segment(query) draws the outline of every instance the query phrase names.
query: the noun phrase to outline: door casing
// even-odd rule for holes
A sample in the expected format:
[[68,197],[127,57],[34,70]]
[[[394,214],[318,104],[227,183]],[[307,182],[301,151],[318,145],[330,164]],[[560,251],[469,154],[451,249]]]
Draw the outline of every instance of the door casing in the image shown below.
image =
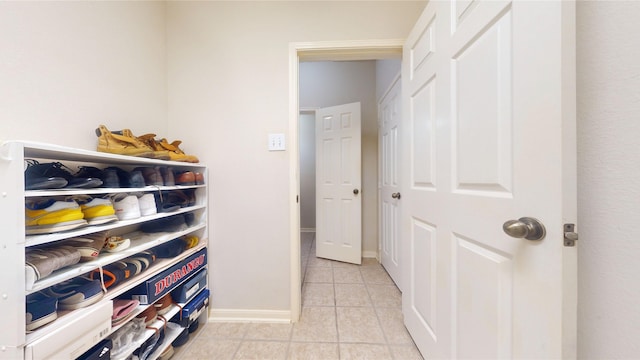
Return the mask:
[[289,49],[289,165],[290,201],[290,290],[290,302],[291,306],[290,317],[292,322],[297,322],[300,316],[301,308],[301,289],[299,285],[301,281],[300,252],[300,209],[298,199],[300,192],[299,145],[298,131],[299,101],[298,97],[299,89],[299,60],[314,61],[377,60],[401,57],[404,39],[384,39],[377,40],[330,41],[290,43]]

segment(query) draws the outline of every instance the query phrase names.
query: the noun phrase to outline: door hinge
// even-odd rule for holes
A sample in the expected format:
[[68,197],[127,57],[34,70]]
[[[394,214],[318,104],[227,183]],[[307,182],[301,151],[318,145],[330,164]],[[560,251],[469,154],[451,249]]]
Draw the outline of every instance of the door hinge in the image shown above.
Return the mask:
[[575,224],[564,224],[564,246],[568,247],[572,247],[575,246],[575,243],[578,239],[578,233],[575,232]]
[[296,195],[296,203],[299,203],[299,195]]

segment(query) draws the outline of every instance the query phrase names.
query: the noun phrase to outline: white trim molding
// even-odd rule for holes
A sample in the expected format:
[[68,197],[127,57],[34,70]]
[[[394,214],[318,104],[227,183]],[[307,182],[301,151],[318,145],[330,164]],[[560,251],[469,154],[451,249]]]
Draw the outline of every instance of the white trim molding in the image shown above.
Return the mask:
[[212,309],[210,311],[208,321],[211,322],[249,322],[272,323],[291,323],[291,315],[290,311],[278,310],[261,310],[239,309]]
[[365,258],[374,258],[379,260],[378,256],[378,252],[376,251],[368,250],[370,251],[363,251],[362,253],[362,257]]

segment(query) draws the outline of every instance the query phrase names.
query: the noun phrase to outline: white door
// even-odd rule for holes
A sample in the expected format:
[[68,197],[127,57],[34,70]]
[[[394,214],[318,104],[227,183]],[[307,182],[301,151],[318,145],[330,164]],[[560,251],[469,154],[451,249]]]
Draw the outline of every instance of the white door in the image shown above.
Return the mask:
[[319,109],[316,114],[316,256],[329,259],[357,264],[361,264],[361,128],[360,102]]
[[399,289],[403,291],[401,264],[400,223],[400,203],[401,195],[400,190],[399,145],[401,110],[402,105],[400,92],[401,86],[400,76],[398,77],[381,100],[379,106],[379,148],[381,153],[380,160],[380,201],[381,205],[380,218],[380,244],[381,262]]
[[[547,359],[575,357],[576,247],[563,247],[563,224],[576,222],[575,134],[575,5],[572,1],[431,1],[406,41],[403,56],[403,140],[404,150],[402,208],[403,234],[406,238],[407,271],[404,275],[403,310],[406,325],[425,358],[463,358],[486,359],[523,358]],[[510,237],[503,230],[503,222],[523,217],[538,218],[546,228],[546,235],[541,241]]]

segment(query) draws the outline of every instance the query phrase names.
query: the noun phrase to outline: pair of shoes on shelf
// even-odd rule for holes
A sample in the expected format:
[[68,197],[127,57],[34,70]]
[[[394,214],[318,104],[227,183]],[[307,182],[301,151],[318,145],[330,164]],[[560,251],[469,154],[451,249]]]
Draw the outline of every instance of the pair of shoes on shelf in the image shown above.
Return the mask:
[[196,200],[195,189],[186,189],[182,190],[161,191],[157,193],[154,193],[157,203],[162,204],[162,209],[158,208],[159,212],[169,212],[177,210],[179,208],[194,206],[196,205]]
[[142,173],[146,186],[174,186],[175,182],[173,169],[171,167],[159,166],[147,167],[138,167],[133,170],[135,171],[139,171]]
[[155,214],[158,212],[156,198],[154,194],[150,193],[119,193],[112,196],[112,200],[114,205],[116,217],[120,220],[127,220],[134,219]]
[[83,262],[91,261],[97,259],[107,240],[109,232],[107,231],[100,231],[98,232],[92,233],[79,236],[64,240],[63,244],[70,246],[78,250],[81,255],[80,261]]
[[26,331],[32,331],[57,319],[57,310],[73,310],[85,307],[96,303],[102,299],[104,294],[101,284],[99,280],[92,280],[82,277],[77,277],[52,286],[44,290],[27,296],[26,301]]
[[178,185],[200,185],[204,184],[204,175],[199,172],[186,171],[182,171],[175,174],[175,183]]
[[113,346],[111,354],[111,358],[125,358],[127,353],[131,353],[143,341],[146,330],[146,327],[143,319],[133,318],[116,331],[107,337],[112,340]]
[[105,251],[113,253],[122,251],[130,247],[131,242],[129,238],[124,237],[120,236],[110,236],[105,240],[104,247]]
[[31,288],[36,281],[46,277],[56,270],[76,264],[81,261],[81,252],[75,247],[64,244],[38,248],[28,248],[25,254],[25,277],[27,288]]
[[187,243],[180,238],[177,238],[157,246],[153,249],[155,254],[159,258],[173,258],[179,255],[185,251]]
[[132,264],[135,269],[135,275],[139,274],[149,268],[156,260],[156,253],[150,250],[146,250],[136,254],[130,257],[121,261]]
[[100,178],[88,176],[86,173],[79,172],[74,175],[69,172],[70,169],[60,162],[45,163],[41,163],[33,159],[27,159],[27,167],[24,173],[26,190],[54,189],[59,188],[93,188],[101,186],[103,182]]
[[79,166],[78,176],[97,178],[103,181],[101,187],[108,188],[120,188],[120,180],[118,174],[114,168],[100,169],[96,167],[92,166]]
[[140,230],[145,233],[171,232],[175,232],[185,230],[193,223],[194,219],[192,213],[185,213],[150,221],[144,223],[140,225]]
[[120,252],[130,247],[130,239],[119,236],[109,236],[109,231],[101,231],[95,233],[87,234],[65,240],[63,243],[79,250],[82,256],[80,261],[86,262],[86,261],[96,260],[103,249],[108,252]]
[[58,200],[51,198],[40,199],[32,198],[25,201],[25,216],[26,234],[43,234],[69,230],[88,225],[88,222],[84,219],[84,215],[80,206],[77,202],[72,199]]
[[102,170],[94,167],[82,166],[80,174],[91,175],[95,177],[99,177],[103,179],[104,187],[117,188],[142,188],[146,186],[174,186],[176,183],[174,177],[174,173],[173,168],[164,166],[151,166],[137,167],[130,171],[125,170],[121,168],[113,166],[108,167]]
[[158,360],[168,360],[172,358],[172,357],[175,353],[175,351],[172,345],[170,343],[169,346],[167,346],[159,356]]
[[162,297],[153,304],[154,309],[155,308],[157,315],[163,315],[167,313],[170,309],[172,304],[174,303],[170,293],[168,293]]
[[198,245],[199,241],[199,237],[194,235],[185,235],[187,236],[183,236],[182,239],[185,243],[186,245],[185,249],[189,249],[194,247]]
[[155,138],[157,134],[146,134],[139,137],[139,139],[143,142],[149,147],[157,151],[164,151],[168,152],[169,160],[173,161],[194,163],[198,163],[200,161],[196,156],[192,155],[185,154],[183,150],[178,146],[182,143],[180,140],[176,140],[170,143],[164,138],[158,140]]
[[76,277],[52,286],[42,291],[47,296],[56,298],[58,303],[58,309],[63,310],[73,310],[88,306],[97,303],[104,295],[100,280],[93,280],[82,277]]
[[86,176],[90,176],[101,179],[103,183],[101,187],[110,188],[142,188],[149,184],[146,183],[142,172],[137,168],[132,171],[127,171],[121,168],[115,166],[111,166],[101,169],[91,166],[81,166],[80,169],[79,174]]
[[142,312],[136,316],[137,318],[144,319],[145,323],[146,326],[150,326],[154,321],[156,321],[158,315],[157,312],[156,308],[152,305],[150,306],[149,306]]
[[184,328],[184,329],[178,336],[171,344],[174,348],[182,346],[188,342],[189,338],[189,333],[188,328]]
[[137,170],[129,171],[124,170],[118,167],[112,166],[104,169],[103,171],[115,172],[116,176],[118,179],[118,185],[111,187],[122,188],[142,188],[146,186],[145,180],[143,175],[141,171]]
[[95,281],[103,282],[105,288],[109,289],[136,275],[137,268],[133,264],[122,261],[117,261],[98,269],[96,269],[89,273],[89,278]]
[[78,203],[84,215],[84,219],[88,222],[89,225],[98,225],[116,221],[119,219],[115,214],[115,209],[112,201],[108,198],[93,197],[88,195],[75,195],[67,198],[67,200],[74,201]]
[[180,204],[173,202],[176,198],[170,199],[168,195],[171,192],[161,191],[153,193],[155,200],[158,213],[167,213],[176,211],[180,209]]
[[101,152],[166,160],[195,163],[199,162],[198,158],[193,155],[187,155],[179,147],[181,141],[177,140],[170,143],[165,139],[155,140],[155,134],[147,134],[137,137],[128,129],[117,131],[110,131],[103,125],[99,125],[95,132],[98,137],[97,150]]
[[59,200],[52,198],[34,198],[30,199],[25,202],[25,212],[26,234],[43,234],[69,230],[88,225],[95,225],[108,223],[118,220],[115,214],[115,209],[110,199],[93,197],[86,195],[77,195],[68,197],[63,200]]
[[99,125],[95,132],[98,137],[97,151],[115,154],[166,160],[169,160],[169,156],[168,151],[156,151],[145,143],[133,135],[129,129],[114,132],[110,131],[103,125]]
[[165,335],[165,328],[164,326],[158,329],[154,328],[148,328],[155,330],[155,333],[149,338],[145,341],[134,351],[133,356],[140,360],[147,360],[164,341]]
[[40,291],[26,296],[26,329],[28,333],[57,319],[58,302],[57,298],[48,296]]
[[114,299],[113,303],[112,326],[117,326],[123,323],[129,319],[132,315],[134,310],[139,306],[139,300],[121,299]]
[[109,289],[139,274],[149,268],[156,259],[155,252],[147,250],[132,256],[105,266],[100,269],[96,269],[89,273],[89,278],[93,280],[103,281],[105,288]]

